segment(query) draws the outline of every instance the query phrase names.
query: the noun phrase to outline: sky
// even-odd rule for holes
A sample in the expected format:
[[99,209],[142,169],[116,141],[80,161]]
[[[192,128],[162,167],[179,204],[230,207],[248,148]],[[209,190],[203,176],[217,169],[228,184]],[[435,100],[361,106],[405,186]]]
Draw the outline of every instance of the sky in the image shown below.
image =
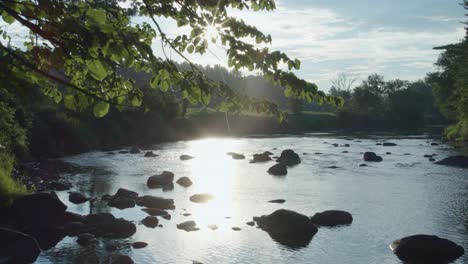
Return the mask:
[[[301,69],[295,73],[300,77],[318,85],[320,89],[326,91],[331,87],[331,82],[340,73],[344,73],[350,78],[361,80],[374,73],[382,75],[388,80],[397,78],[407,80],[416,80],[424,78],[428,72],[436,70],[434,64],[440,52],[432,47],[458,42],[463,39],[465,32],[462,21],[466,21],[465,11],[460,4],[461,0],[290,0],[277,0],[277,9],[271,12],[233,11],[230,15],[243,19],[249,24],[254,25],[263,32],[272,36],[273,40],[270,50],[282,50],[291,57],[301,59]],[[225,50],[216,46],[210,46],[210,52],[203,55],[186,55],[197,64],[207,65],[219,64],[226,66]],[[167,35],[188,33],[188,29],[178,28],[173,21],[161,18],[159,22]],[[22,43],[20,36],[27,32],[15,23],[8,27],[8,31],[18,38],[14,42]],[[155,53],[163,57],[160,40],[155,39],[152,46]],[[181,61],[177,56],[166,49],[166,53],[174,60]],[[141,18],[134,18],[133,22],[139,23],[145,20]],[[242,72],[247,75],[256,73]]]
[[[277,9],[271,12],[233,12],[232,15],[243,19],[248,23],[256,26],[263,32],[271,35],[273,39],[271,50],[283,50],[291,57],[301,59],[301,69],[295,73],[300,77],[317,84],[319,88],[326,91],[330,88],[331,82],[340,73],[344,73],[349,77],[361,80],[374,73],[381,74],[388,80],[397,78],[407,80],[423,79],[427,73],[435,70],[434,64],[440,52],[432,47],[458,42],[463,39],[465,32],[462,21],[466,21],[465,11],[460,4],[460,0],[321,0],[277,0]],[[214,54],[208,53],[203,56],[191,56],[194,61],[201,64],[217,64],[226,65],[225,52],[217,47],[210,47]]]

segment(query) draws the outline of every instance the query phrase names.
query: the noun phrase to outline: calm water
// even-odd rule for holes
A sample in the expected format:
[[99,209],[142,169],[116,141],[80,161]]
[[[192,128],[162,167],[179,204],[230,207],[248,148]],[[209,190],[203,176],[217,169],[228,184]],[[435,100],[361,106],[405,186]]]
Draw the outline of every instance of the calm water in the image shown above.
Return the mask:
[[[54,248],[42,254],[37,263],[94,263],[97,259],[106,264],[112,255],[103,249],[105,244],[111,241],[119,246],[119,253],[128,254],[138,263],[190,263],[194,260],[208,263],[401,263],[387,246],[395,239],[419,233],[432,234],[449,239],[468,249],[468,170],[431,164],[423,154],[437,154],[436,159],[456,154],[456,150],[446,145],[430,146],[425,136],[399,137],[376,136],[351,139],[329,134],[315,134],[302,137],[221,139],[208,139],[155,145],[153,151],[161,156],[154,158],[143,158],[143,153],[108,155],[102,152],[93,152],[67,158],[72,163],[101,168],[89,174],[67,175],[76,190],[91,196],[100,196],[107,193],[112,194],[120,187],[136,191],[141,195],[148,194],[175,199],[177,210],[171,211],[172,221],[161,219],[162,228],[151,229],[139,224],[135,236],[124,240],[103,240],[93,249],[82,248],[75,243],[76,238],[66,238]],[[291,250],[273,241],[265,231],[245,225],[252,217],[270,213],[281,208],[290,209],[308,215],[324,210],[337,209],[352,212],[354,219],[353,225],[339,228],[321,228],[307,247],[299,250]],[[285,148],[293,148],[302,158],[301,164],[290,169],[286,177],[272,177],[266,171],[274,162],[250,164],[251,154],[268,150],[278,155]],[[101,203],[75,205],[68,203],[66,191],[58,194],[71,211],[83,214],[102,212],[109,212],[137,223],[147,215],[139,207],[122,210],[108,207]],[[165,170],[174,171],[175,179],[188,175],[195,184],[185,189],[175,183],[175,190],[147,189],[146,179]],[[373,151],[383,156],[384,161],[380,163],[369,163],[370,167],[360,167],[363,151]],[[196,204],[189,201],[189,195],[208,191],[217,198],[206,204]],[[177,223],[194,219],[202,230],[189,233],[176,228]],[[246,160],[234,160],[226,154],[229,150],[247,155]],[[144,241],[150,245],[143,249],[132,249],[131,242]],[[375,144],[386,140],[397,143],[397,147],[383,147]],[[189,161],[179,160],[181,153],[197,157]],[[279,198],[287,200],[285,204],[273,204],[266,201]],[[332,143],[348,144],[352,147],[332,147]],[[466,254],[455,263],[468,263]],[[209,223],[220,227],[215,231],[208,228]],[[233,231],[231,227],[242,227],[241,231]],[[334,165],[341,168],[335,169],[326,168]],[[192,213],[186,218],[182,213]]]

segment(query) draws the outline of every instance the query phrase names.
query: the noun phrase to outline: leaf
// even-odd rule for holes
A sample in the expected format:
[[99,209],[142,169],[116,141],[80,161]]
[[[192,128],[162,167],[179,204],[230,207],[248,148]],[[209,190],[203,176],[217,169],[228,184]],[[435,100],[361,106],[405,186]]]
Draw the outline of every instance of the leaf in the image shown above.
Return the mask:
[[76,110],[76,102],[74,96],[75,95],[70,94],[66,94],[64,98],[64,103],[65,107],[71,110]]
[[103,9],[99,8],[98,9],[94,9],[88,10],[86,14],[87,16],[87,22],[86,20],[87,25],[92,26],[102,26],[106,24],[106,13]]
[[99,60],[91,60],[87,62],[87,64],[89,72],[93,78],[99,81],[103,80],[108,74],[107,73],[106,68],[103,63]]
[[59,91],[54,91],[53,96],[52,94],[54,102],[57,104],[59,104],[62,99],[62,93]]
[[93,110],[94,116],[100,118],[104,116],[108,113],[109,109],[109,103],[101,101],[98,101],[94,106]]
[[16,20],[5,11],[3,11],[2,14],[2,18],[6,23],[11,24]]
[[301,66],[301,61],[297,59],[294,60],[295,68],[295,69],[299,70]]
[[166,92],[169,88],[169,83],[166,81],[162,81],[160,85],[160,89],[162,92]]

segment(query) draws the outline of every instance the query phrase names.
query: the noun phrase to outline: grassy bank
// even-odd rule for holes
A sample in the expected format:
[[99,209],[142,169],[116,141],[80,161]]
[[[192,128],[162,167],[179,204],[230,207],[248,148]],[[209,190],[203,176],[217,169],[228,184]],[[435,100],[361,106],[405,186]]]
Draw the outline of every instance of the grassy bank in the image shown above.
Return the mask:
[[28,193],[28,190],[25,185],[18,181],[13,179],[13,175],[14,161],[13,157],[5,153],[0,153],[0,206],[4,206],[10,204],[13,198]]

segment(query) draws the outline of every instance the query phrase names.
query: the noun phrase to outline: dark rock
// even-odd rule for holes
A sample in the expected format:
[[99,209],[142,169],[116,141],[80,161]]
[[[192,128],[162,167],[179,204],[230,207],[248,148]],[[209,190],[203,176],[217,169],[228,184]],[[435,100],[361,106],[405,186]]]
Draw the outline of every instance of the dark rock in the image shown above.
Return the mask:
[[329,210],[323,212],[317,213],[313,216],[311,217],[311,221],[315,224],[319,226],[328,226],[347,225],[351,224],[353,220],[353,218],[351,214],[345,211],[333,210]]
[[90,200],[90,198],[86,197],[83,195],[77,192],[69,192],[69,201],[74,204],[81,204],[86,202]]
[[52,248],[56,246],[58,242],[60,242],[65,236],[65,232],[63,226],[50,226],[52,227],[47,227],[39,228],[35,227],[27,228],[24,229],[24,233],[26,233],[34,237],[38,243],[41,250],[47,250]]
[[11,211],[17,224],[23,226],[34,229],[43,229],[54,228],[58,226],[63,226],[65,217],[65,211],[68,207],[61,202],[55,194],[45,193],[34,193],[36,194],[26,195],[15,199],[11,207]]
[[273,153],[269,151],[266,151],[262,154],[266,155],[270,155],[268,156],[273,155]]
[[151,151],[149,151],[145,153],[144,157],[157,157],[158,155]]
[[245,223],[250,226],[254,226],[255,224],[255,222],[254,221],[250,221]]
[[438,146],[439,144],[434,142],[430,144],[432,145],[430,146]]
[[393,153],[389,152],[386,152],[386,155],[391,155]]
[[108,202],[108,206],[117,208],[121,210],[135,207],[135,201],[126,197],[120,196],[115,196],[113,199]]
[[133,248],[138,249],[144,248],[148,246],[148,243],[144,242],[134,242],[132,245]]
[[97,214],[91,214],[86,216],[87,224],[94,227],[95,229],[94,233],[92,232],[94,235],[110,237],[111,238],[124,238],[132,236],[136,231],[136,227],[133,223],[122,218],[115,218],[112,214],[108,213],[101,213]]
[[376,145],[382,145],[382,143],[376,143]]
[[287,174],[287,166],[281,163],[278,163],[269,168],[267,172],[270,174],[277,176],[283,176]]
[[437,161],[435,159],[431,157],[430,159],[429,157],[429,161],[432,162]]
[[232,227],[232,230],[235,231],[241,231],[241,228],[237,227]]
[[336,143],[331,144],[335,147],[338,147],[340,145]]
[[344,147],[350,147],[350,144],[345,144]]
[[142,220],[141,223],[147,227],[152,228],[156,228],[154,227],[158,226],[159,222],[158,218],[153,216],[148,216]]
[[174,178],[174,174],[171,172],[167,171],[163,171],[161,174],[157,175],[150,176],[147,181],[147,186],[150,187],[161,187],[173,183]]
[[452,262],[464,254],[464,248],[449,240],[440,238],[432,235],[413,235],[394,241],[391,245],[393,252],[397,255],[399,259],[407,263],[422,264],[439,264]]
[[389,142],[385,142],[381,145],[386,146],[397,146],[397,144],[395,143]]
[[342,151],[342,153],[349,153],[349,151]]
[[367,167],[369,165],[362,163],[364,164],[360,164],[359,167]]
[[439,161],[435,162],[435,164],[443,165],[448,166],[464,168],[468,168],[468,157],[466,156],[450,156],[452,157],[445,158]]
[[323,153],[317,152],[313,153],[316,155],[321,155]]
[[7,262],[5,263],[31,263],[35,262],[41,252],[39,245],[35,238],[29,235],[16,231],[4,228],[0,228],[0,257],[5,257]]
[[123,255],[118,255],[113,259],[112,264],[133,264],[134,262],[129,256]]
[[298,213],[290,210],[280,209],[269,215],[265,215],[260,217],[254,217],[254,221],[257,223],[258,227],[267,232],[274,240],[283,245],[293,248],[306,247],[318,230],[317,228],[307,216]]
[[185,155],[181,155],[180,158],[180,160],[189,160],[195,158],[193,156],[187,155],[183,154]]
[[154,208],[142,208],[144,209],[140,209],[145,212],[151,216],[163,216],[168,214],[168,212],[160,209]]
[[326,168],[333,169],[337,169],[340,167],[336,166],[330,166]]
[[233,153],[233,155],[231,155],[232,158],[236,160],[240,160],[245,159],[245,156],[243,154]]
[[138,193],[133,191],[122,188],[119,188],[114,196],[123,197],[135,200],[138,196]]
[[363,157],[365,161],[376,162],[380,162],[384,159],[382,157],[377,155],[373,152],[365,152]]
[[433,156],[431,155],[428,154],[424,155],[424,158],[431,158]]
[[165,210],[170,209],[175,209],[174,200],[172,199],[168,199],[149,195],[146,195],[138,197],[137,201],[137,205],[142,206],[149,208],[156,208]]
[[90,231],[91,229],[92,231],[92,227],[89,226],[82,222],[71,222],[64,225],[64,231],[66,235],[71,236],[76,236]]
[[281,199],[277,199],[268,201],[270,203],[283,203],[287,200]]
[[182,214],[182,215],[186,217],[191,216],[191,213],[186,213]]
[[301,163],[301,161],[299,155],[292,150],[291,149],[287,149],[283,151],[282,152],[280,156],[277,160],[277,162],[282,163],[288,166],[292,166]]
[[83,223],[87,220],[85,220],[85,216],[70,212],[66,211],[64,217],[64,223],[79,222]]
[[170,182],[172,183],[170,183],[166,185],[161,186],[163,191],[163,192],[170,191],[174,189],[174,183]]
[[260,154],[254,154],[253,157],[253,161],[256,162],[266,162],[271,160],[270,156],[268,154],[264,153]]
[[215,198],[211,194],[207,193],[203,193],[201,194],[195,194],[189,197],[190,201],[197,203],[205,203]]
[[52,181],[54,182],[50,182],[48,185],[51,190],[60,191],[70,190],[72,186],[71,183],[63,181]]
[[116,251],[117,250],[117,246],[113,244],[106,244],[105,247],[106,250],[110,252]]
[[106,152],[107,155],[115,155],[115,153],[113,152]]
[[163,215],[162,218],[167,220],[171,220],[171,215],[169,214],[165,215]]
[[183,230],[187,232],[193,231],[197,231],[200,229],[196,227],[196,222],[194,221],[185,221],[187,222],[182,222],[184,223],[177,224],[177,228]]
[[184,187],[188,187],[192,185],[193,184],[189,177],[182,177],[180,178],[175,182]]
[[80,234],[77,239],[77,243],[81,246],[87,246],[91,244],[96,242],[96,238],[93,234],[87,233],[82,233],[84,234]]
[[126,150],[122,150],[117,153],[123,154],[126,154],[130,152]]
[[132,146],[129,151],[129,153],[134,154],[140,153],[142,151],[136,146]]
[[104,194],[101,198],[102,201],[110,201],[113,197],[113,196],[108,194]]

